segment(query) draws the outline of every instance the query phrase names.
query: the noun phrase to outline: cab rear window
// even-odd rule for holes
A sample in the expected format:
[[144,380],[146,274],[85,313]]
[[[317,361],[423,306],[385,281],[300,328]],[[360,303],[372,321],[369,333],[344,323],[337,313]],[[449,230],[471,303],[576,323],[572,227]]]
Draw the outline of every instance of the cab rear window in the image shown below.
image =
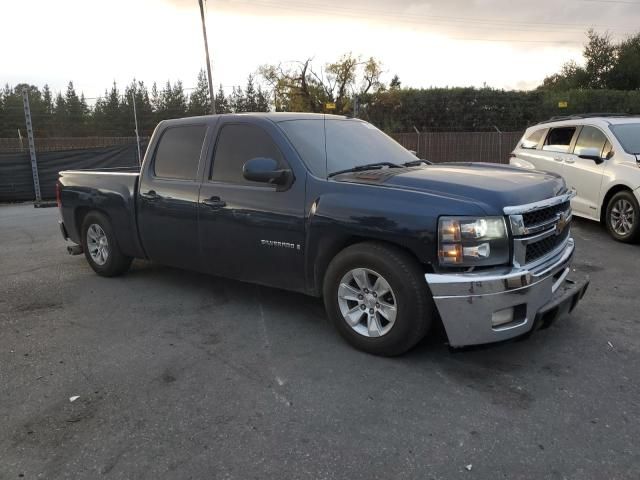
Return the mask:
[[155,176],[168,179],[191,180],[195,180],[199,162],[207,127],[204,125],[189,125],[187,126],[178,126],[168,128],[161,136],[155,155],[154,162],[154,172]]

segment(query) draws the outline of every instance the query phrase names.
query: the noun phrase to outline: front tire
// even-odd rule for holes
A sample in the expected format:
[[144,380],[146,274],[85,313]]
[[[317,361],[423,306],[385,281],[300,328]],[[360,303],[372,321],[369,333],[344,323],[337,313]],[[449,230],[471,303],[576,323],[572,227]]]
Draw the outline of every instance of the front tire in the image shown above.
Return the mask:
[[627,243],[637,243],[640,239],[640,210],[638,202],[632,192],[624,190],[617,193],[611,198],[607,205],[605,219],[607,228],[611,236],[616,240]]
[[403,354],[424,338],[435,317],[435,307],[424,277],[424,273],[415,259],[398,248],[375,242],[364,242],[346,248],[333,259],[326,272],[323,289],[325,307],[329,317],[341,335],[355,348],[375,355],[392,356]]
[[126,272],[129,268],[132,261],[132,257],[127,256],[122,253],[119,247],[111,224],[107,216],[99,212],[90,212],[85,217],[82,224],[81,233],[81,240],[86,260],[94,271],[101,276],[110,277],[120,275]]

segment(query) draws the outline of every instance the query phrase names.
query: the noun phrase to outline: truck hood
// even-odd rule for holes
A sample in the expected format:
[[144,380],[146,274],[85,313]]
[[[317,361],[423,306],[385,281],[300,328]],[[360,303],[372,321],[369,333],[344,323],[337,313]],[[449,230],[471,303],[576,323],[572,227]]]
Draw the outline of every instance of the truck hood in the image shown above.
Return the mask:
[[478,163],[449,163],[422,167],[396,168],[345,173],[335,176],[334,180],[344,182],[370,184],[405,189],[470,201],[483,207],[487,214],[502,215],[502,209],[506,206],[513,206],[536,202],[562,194],[567,189],[564,180],[556,174],[496,164]]

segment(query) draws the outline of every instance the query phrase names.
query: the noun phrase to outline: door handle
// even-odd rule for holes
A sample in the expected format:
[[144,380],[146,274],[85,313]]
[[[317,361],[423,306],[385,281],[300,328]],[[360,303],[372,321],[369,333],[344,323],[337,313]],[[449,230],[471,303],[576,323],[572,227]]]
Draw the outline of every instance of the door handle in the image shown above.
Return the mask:
[[220,197],[215,196],[211,197],[211,198],[203,200],[202,201],[203,204],[213,209],[220,209],[225,207],[227,203],[220,199]]
[[571,158],[567,158],[566,160],[565,158],[565,163],[571,164],[575,163],[575,160]]
[[160,199],[161,197],[153,190],[149,190],[148,192],[144,193],[140,193],[141,197],[149,201],[155,201]]
[[563,158],[561,157],[554,157],[553,159],[558,162],[562,162],[563,160]]

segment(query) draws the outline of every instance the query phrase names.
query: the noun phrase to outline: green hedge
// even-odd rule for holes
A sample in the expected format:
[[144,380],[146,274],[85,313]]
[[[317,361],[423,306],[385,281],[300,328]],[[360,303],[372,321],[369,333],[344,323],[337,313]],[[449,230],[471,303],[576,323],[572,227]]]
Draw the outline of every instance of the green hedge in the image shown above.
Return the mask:
[[[421,131],[486,131],[498,129],[502,131],[517,131],[539,121],[548,119],[554,116],[596,112],[640,114],[640,91],[592,90],[572,90],[563,92],[538,90],[532,91],[507,91],[490,89],[460,88],[435,88],[391,90],[362,97],[360,102],[361,106],[358,116],[369,121],[390,132],[411,132],[415,127]],[[559,102],[567,102],[568,108],[559,108]]]

